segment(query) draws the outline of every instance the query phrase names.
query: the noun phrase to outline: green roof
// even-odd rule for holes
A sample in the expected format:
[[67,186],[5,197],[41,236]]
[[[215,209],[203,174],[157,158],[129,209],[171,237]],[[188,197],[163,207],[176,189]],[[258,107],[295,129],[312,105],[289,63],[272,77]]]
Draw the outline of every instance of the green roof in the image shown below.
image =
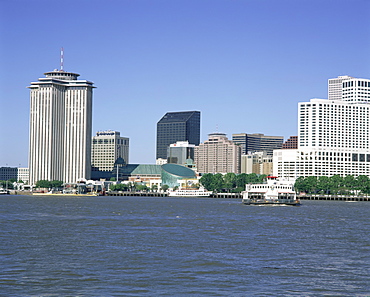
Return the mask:
[[121,174],[128,175],[161,175],[161,167],[160,165],[146,164],[127,164],[126,166],[122,166],[119,170]]
[[162,169],[167,172],[173,175],[185,178],[193,178],[196,176],[194,171],[184,166],[179,165],[175,164],[164,164],[163,166],[162,164]]

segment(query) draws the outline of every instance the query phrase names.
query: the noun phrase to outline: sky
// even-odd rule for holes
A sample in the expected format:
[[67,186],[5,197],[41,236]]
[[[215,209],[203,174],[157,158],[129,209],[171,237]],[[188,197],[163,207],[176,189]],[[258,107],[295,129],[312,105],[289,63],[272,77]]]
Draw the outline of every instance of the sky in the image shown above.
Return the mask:
[[94,82],[93,109],[93,134],[99,131],[114,130],[130,138],[130,163],[155,164],[156,124],[166,112],[201,110],[201,142],[207,141],[209,133],[224,132],[230,140],[233,133],[260,133],[287,138],[297,134],[297,102],[306,102],[313,98],[327,98],[327,79],[343,75],[370,79],[370,1],[366,0],[137,0],[67,0],[61,1],[39,0],[0,0],[0,118],[1,132],[0,143],[0,166],[28,167],[29,117],[29,85],[49,71],[60,68],[60,49],[64,47],[64,70],[81,74],[80,78]]

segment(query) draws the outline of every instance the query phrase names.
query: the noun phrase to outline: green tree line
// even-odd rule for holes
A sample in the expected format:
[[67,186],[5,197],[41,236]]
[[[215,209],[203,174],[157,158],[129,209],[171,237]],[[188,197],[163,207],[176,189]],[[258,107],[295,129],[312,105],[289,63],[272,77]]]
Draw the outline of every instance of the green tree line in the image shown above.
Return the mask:
[[352,175],[348,175],[344,177],[338,175],[334,175],[330,177],[324,176],[315,177],[317,176],[300,177],[296,180],[295,184],[295,188],[297,192],[304,192],[310,194],[329,194],[336,195],[355,194],[359,193],[366,194],[370,194],[370,180],[368,176],[362,175],[356,177]]
[[255,184],[258,183],[262,183],[266,176],[267,175],[258,175],[254,173],[249,174],[241,173],[243,174],[228,173],[224,175],[219,173],[215,174],[207,173],[200,178],[200,182],[203,187],[209,191],[218,192],[218,193],[225,192],[235,192],[237,193],[245,190],[245,185],[251,183]]
[[36,182],[36,188],[49,188],[47,189],[54,188],[61,188],[63,184],[63,181],[55,180],[51,181],[45,180],[40,180]]
[[11,178],[13,179],[5,180],[0,180],[0,188],[2,188],[13,189],[14,187],[13,188],[13,183],[17,181],[18,180]]

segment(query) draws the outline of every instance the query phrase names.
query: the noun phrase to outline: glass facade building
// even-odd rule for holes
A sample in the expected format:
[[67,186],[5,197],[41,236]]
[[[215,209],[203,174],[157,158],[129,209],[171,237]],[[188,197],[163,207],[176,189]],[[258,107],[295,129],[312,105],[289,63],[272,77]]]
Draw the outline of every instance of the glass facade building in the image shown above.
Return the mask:
[[167,158],[167,149],[169,145],[177,142],[178,141],[188,141],[190,144],[199,145],[200,141],[200,111],[186,111],[184,112],[168,112],[161,118],[157,124],[157,132],[156,155],[156,159],[160,158],[165,159]]
[[241,133],[239,134],[233,134],[232,139],[234,143],[241,145],[242,149],[242,154],[246,154],[251,153],[263,151],[268,155],[272,157],[274,149],[279,149],[282,147],[284,139],[283,136],[267,136],[263,134],[255,133],[253,134]]

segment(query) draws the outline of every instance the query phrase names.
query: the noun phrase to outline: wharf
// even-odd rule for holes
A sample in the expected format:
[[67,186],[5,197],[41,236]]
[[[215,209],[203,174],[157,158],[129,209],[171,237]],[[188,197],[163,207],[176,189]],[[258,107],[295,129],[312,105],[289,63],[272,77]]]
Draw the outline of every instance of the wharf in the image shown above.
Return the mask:
[[[111,191],[113,192],[108,192],[104,195],[109,196],[128,196],[157,197],[168,197],[167,193],[159,192],[140,192],[120,191]],[[208,198],[235,198],[240,199],[242,198],[242,194],[240,193],[214,193]]]
[[297,196],[298,199],[303,200],[319,200],[338,201],[370,201],[370,196],[356,196],[336,195],[312,195],[308,194],[308,195]]

